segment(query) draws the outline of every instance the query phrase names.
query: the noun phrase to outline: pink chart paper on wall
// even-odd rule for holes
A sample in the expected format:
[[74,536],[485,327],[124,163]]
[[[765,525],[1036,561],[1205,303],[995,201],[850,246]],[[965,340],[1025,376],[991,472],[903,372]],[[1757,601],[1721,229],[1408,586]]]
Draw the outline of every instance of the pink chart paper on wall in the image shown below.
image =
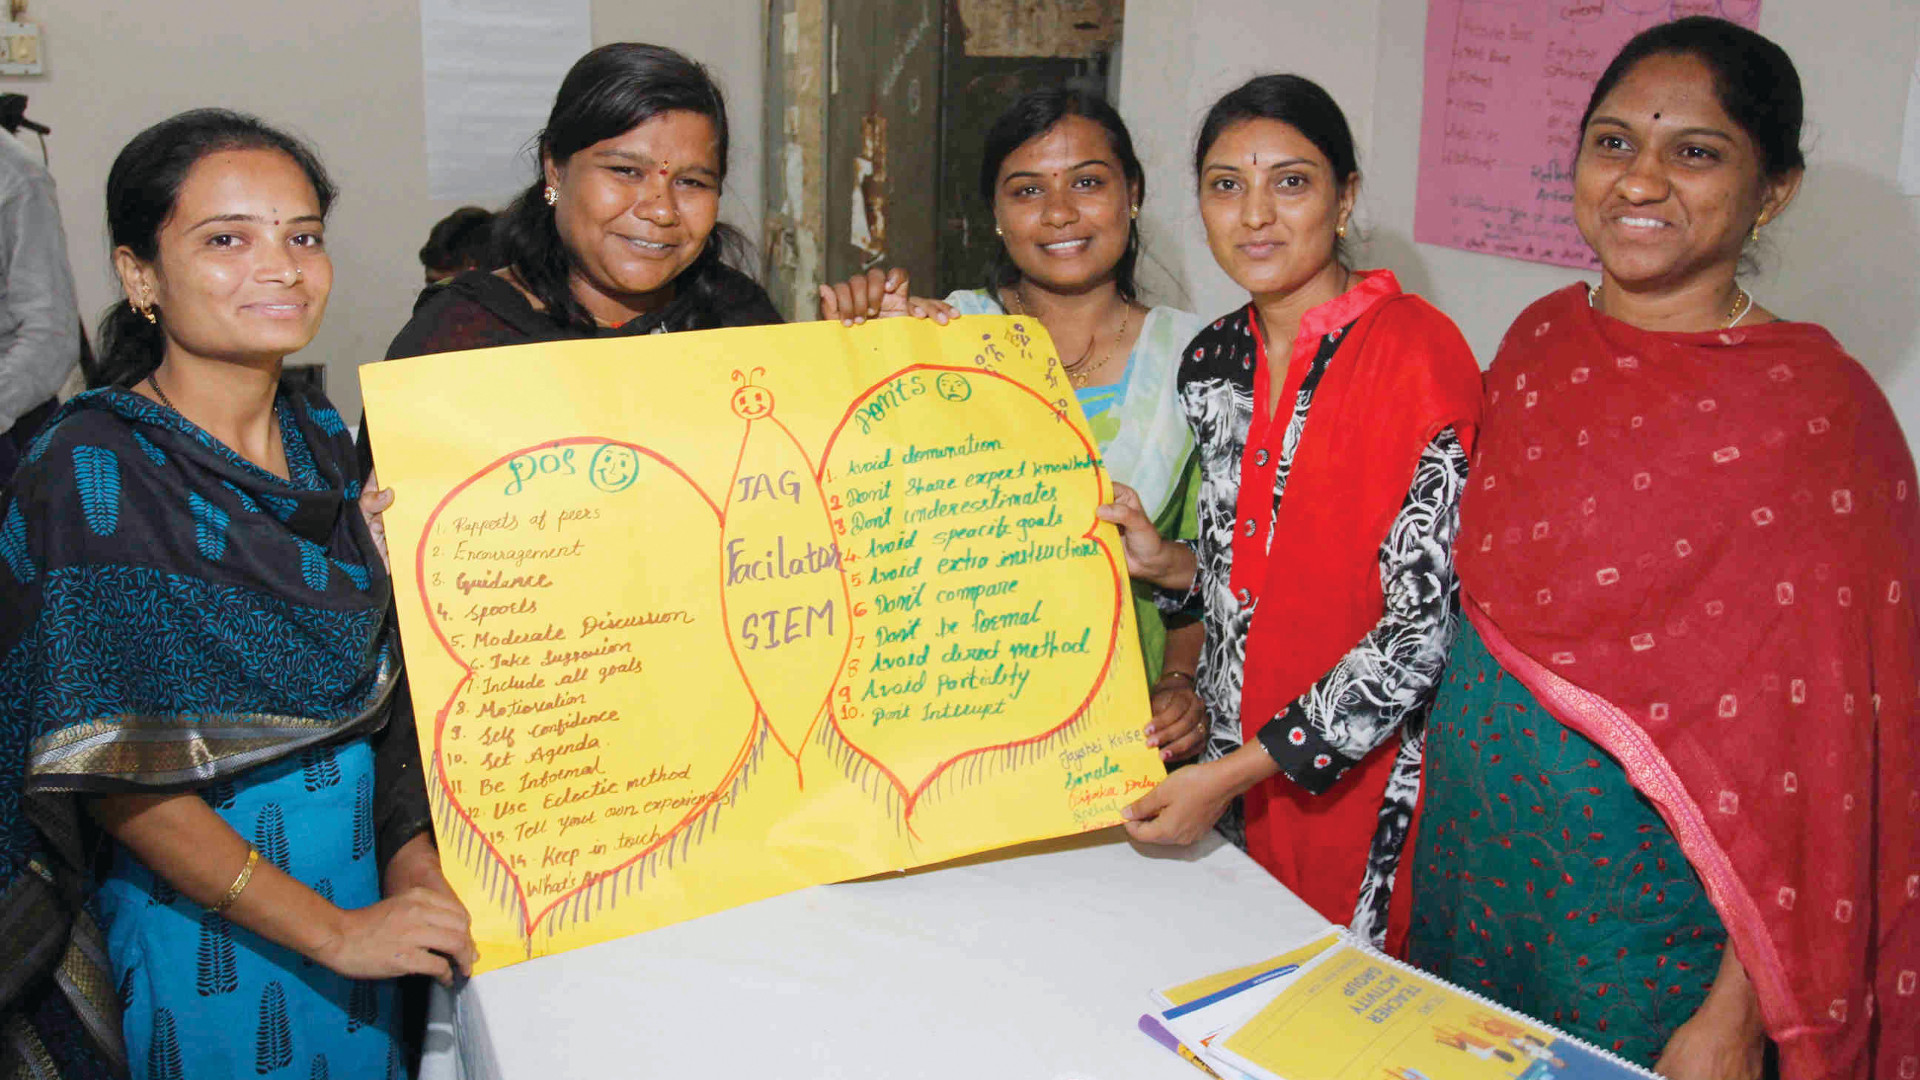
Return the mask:
[[1621,46],[1642,29],[1688,15],[1716,15],[1755,29],[1762,0],[1430,0],[1426,34],[1424,97],[1415,233],[1418,242],[1590,270],[1598,263],[1573,224],[1571,168],[1579,143],[1578,125],[1593,86]]

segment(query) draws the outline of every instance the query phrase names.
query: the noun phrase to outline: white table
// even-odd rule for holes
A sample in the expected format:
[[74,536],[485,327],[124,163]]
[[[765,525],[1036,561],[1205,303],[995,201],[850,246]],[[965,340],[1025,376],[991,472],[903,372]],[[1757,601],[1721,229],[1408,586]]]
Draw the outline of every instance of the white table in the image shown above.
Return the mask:
[[1136,1030],[1152,989],[1269,956],[1325,927],[1325,921],[1238,850],[1213,835],[1187,851],[1134,847],[1117,829],[1083,837],[1026,846],[916,872],[808,889],[640,935],[491,972],[436,1000],[421,1080],[563,1080],[610,1077],[946,1077],[1054,1080],[1194,1080],[1199,1074]]

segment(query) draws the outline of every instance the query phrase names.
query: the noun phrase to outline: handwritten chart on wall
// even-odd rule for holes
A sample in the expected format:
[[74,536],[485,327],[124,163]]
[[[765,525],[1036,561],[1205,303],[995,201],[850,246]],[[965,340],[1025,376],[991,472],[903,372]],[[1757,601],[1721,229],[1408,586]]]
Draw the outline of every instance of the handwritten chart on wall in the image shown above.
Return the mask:
[[380,433],[380,477],[399,497],[387,517],[403,640],[443,863],[472,914],[484,970],[701,915],[782,892],[1116,823],[1119,809],[1165,774],[1145,740],[1146,688],[1118,536],[1093,515],[1111,488],[1050,342],[1032,321],[971,316],[945,328],[901,318],[848,329],[829,323],[512,347],[372,365],[361,370],[369,421]]
[[1578,124],[1594,84],[1622,45],[1645,28],[1688,15],[1713,15],[1755,28],[1761,0],[1430,0],[1426,34],[1424,99],[1415,228],[1416,241],[1589,270],[1598,264],[1573,223],[1571,168],[1579,142]]

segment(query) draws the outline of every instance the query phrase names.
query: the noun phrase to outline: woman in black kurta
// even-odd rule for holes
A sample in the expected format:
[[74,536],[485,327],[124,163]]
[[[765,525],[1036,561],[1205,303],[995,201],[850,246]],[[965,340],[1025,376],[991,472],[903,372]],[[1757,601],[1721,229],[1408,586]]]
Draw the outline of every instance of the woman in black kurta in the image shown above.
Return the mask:
[[[500,268],[466,273],[422,293],[412,317],[388,349],[387,359],[528,343],[770,324],[783,321],[764,290],[728,260],[748,248],[740,234],[716,219],[727,162],[728,128],[723,97],[703,67],[669,48],[624,42],[595,49],[577,62],[564,79],[539,144],[540,175],[496,224]],[[382,846],[396,845],[432,827],[423,783],[393,784],[396,796],[379,823]],[[410,709],[399,709],[377,746],[383,777],[419,777],[421,758]],[[373,449],[363,424],[359,448],[362,475],[373,473]],[[397,698],[410,701],[404,681]]]

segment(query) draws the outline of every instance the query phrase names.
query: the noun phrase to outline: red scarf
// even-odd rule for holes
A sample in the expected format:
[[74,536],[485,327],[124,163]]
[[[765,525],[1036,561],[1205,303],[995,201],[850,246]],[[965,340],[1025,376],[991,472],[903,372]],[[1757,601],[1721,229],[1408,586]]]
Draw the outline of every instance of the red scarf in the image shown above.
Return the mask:
[[[1403,294],[1390,271],[1366,273],[1347,293],[1306,313],[1295,338],[1276,416],[1267,415],[1270,369],[1256,314],[1249,313],[1256,340],[1254,416],[1241,462],[1237,520],[1257,523],[1255,536],[1236,530],[1232,574],[1235,593],[1257,602],[1246,644],[1241,724],[1246,741],[1305,692],[1378,624],[1385,611],[1378,553],[1404,504],[1422,451],[1448,426],[1470,453],[1480,411],[1481,377],[1468,346],[1451,320],[1416,295]],[[1345,925],[1354,913],[1398,743],[1392,739],[1365,758],[1327,793],[1316,797],[1279,775],[1255,787],[1246,797],[1248,850],[1267,870],[1328,919]],[[1276,517],[1272,510],[1274,475],[1296,395],[1324,336],[1350,323],[1314,394]],[[1410,855],[1403,851],[1389,920],[1388,949],[1404,952]],[[1264,529],[1274,520],[1270,544]]]
[[1702,334],[1652,334],[1594,313],[1578,286],[1544,297],[1516,320],[1488,377],[1488,424],[1463,508],[1459,568],[1469,612],[1495,654],[1560,720],[1606,748],[1662,814],[1701,877],[1759,996],[1786,1078],[1920,1075],[1920,763],[1915,751],[1917,539],[1914,463],[1891,410],[1868,374],[1819,326],[1782,322]]

